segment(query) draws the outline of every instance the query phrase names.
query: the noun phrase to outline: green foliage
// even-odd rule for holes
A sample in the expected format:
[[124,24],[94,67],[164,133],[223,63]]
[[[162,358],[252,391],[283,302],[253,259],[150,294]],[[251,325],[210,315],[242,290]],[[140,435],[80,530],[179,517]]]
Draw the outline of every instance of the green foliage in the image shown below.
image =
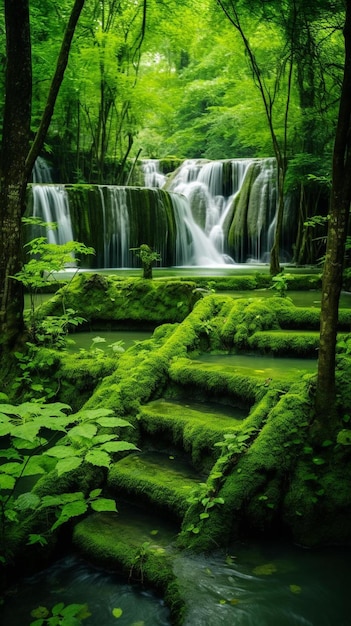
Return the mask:
[[[63,270],[68,266],[79,266],[79,255],[89,255],[94,254],[94,250],[79,242],[73,241],[58,245],[48,242],[47,237],[41,236],[33,239],[26,244],[28,254],[31,258],[24,264],[22,268],[13,278],[21,282],[30,295],[29,331],[33,341],[45,345],[50,344],[61,348],[64,344],[64,339],[69,327],[78,325],[85,320],[81,317],[76,315],[76,311],[65,307],[64,288],[62,292],[62,310],[59,315],[53,316],[45,320],[35,308],[35,297],[38,291],[46,287],[50,281],[55,280],[55,273]],[[56,225],[52,223],[47,223],[36,217],[22,218],[25,225],[54,229]]]
[[160,254],[154,251],[146,244],[141,244],[140,248],[132,248],[131,250],[136,252],[136,254],[140,259],[142,264],[143,270],[143,277],[146,279],[152,279],[152,266],[154,262],[162,260]]
[[63,474],[72,473],[84,463],[101,468],[108,468],[114,455],[129,450],[136,450],[135,445],[119,439],[115,429],[131,426],[127,421],[113,416],[112,411],[103,409],[86,410],[76,414],[68,414],[69,407],[63,403],[43,404],[28,402],[17,406],[4,403],[0,404],[0,457],[2,461],[0,467],[0,545],[3,561],[11,556],[11,544],[7,538],[12,536],[14,527],[23,527],[24,533],[39,518],[42,511],[53,511],[56,519],[43,534],[28,532],[28,543],[44,545],[49,534],[71,519],[85,514],[89,507],[96,511],[116,511],[115,502],[102,496],[102,489],[93,489],[86,498],[82,492],[63,493],[40,496],[32,491],[21,493],[23,478],[32,476],[35,482],[39,476],[45,474],[48,468],[56,473],[59,479]]
[[288,288],[288,281],[289,281],[291,277],[290,275],[283,272],[280,273],[272,277],[272,280],[273,284],[270,288],[277,291],[280,297],[286,297],[286,292]]
[[86,604],[70,604],[66,605],[62,602],[59,602],[52,607],[51,612],[47,607],[41,606],[38,607],[31,612],[31,616],[35,618],[35,621],[31,622],[30,626],[79,626],[83,620],[91,616],[91,615]]

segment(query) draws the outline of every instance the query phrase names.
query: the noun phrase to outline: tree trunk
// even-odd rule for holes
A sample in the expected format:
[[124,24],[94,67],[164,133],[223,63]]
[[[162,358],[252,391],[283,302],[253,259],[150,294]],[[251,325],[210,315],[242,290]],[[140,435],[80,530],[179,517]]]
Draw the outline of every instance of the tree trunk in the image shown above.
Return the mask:
[[325,435],[332,432],[336,424],[335,387],[335,356],[339,299],[341,290],[345,248],[351,197],[351,40],[351,0],[346,0],[346,12],[344,29],[345,49],[345,58],[343,82],[342,86],[333,156],[331,201],[326,254],[323,276],[320,327],[320,339],[317,380],[315,403],[316,417],[313,428],[317,439],[322,440]]
[[24,177],[25,163],[29,148],[32,88],[30,27],[29,16],[29,0],[20,0],[16,2],[5,0],[6,41],[7,60],[6,75],[6,93],[0,161],[0,298],[0,313],[1,347],[11,346],[23,328],[23,294],[21,284],[11,277],[20,269],[22,260],[21,218],[25,207],[25,192],[27,181]]

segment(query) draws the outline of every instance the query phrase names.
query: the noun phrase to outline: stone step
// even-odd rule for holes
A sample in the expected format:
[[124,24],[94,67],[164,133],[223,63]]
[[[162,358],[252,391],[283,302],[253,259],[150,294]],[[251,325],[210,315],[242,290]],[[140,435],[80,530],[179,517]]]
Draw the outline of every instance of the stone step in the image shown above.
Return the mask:
[[124,501],[117,500],[118,513],[93,513],[76,524],[73,533],[73,545],[90,561],[104,567],[123,573],[130,582],[137,582],[150,584],[163,592],[167,592],[167,586],[174,581],[172,558],[176,538],[179,530],[178,525],[173,522],[161,520],[157,513],[151,511],[147,511],[141,507]]
[[118,500],[118,494],[137,497],[137,501],[145,505],[151,506],[153,510],[160,512],[165,516],[176,517],[180,522],[189,506],[188,499],[203,481],[203,477],[198,474],[184,458],[153,451],[149,452],[135,453],[129,455],[111,466],[108,475],[108,486]]
[[214,444],[222,440],[225,433],[231,432],[241,429],[250,409],[210,403],[190,402],[186,400],[176,400],[157,399],[142,407],[138,417],[142,439],[147,436],[156,446],[166,450],[171,445],[191,455],[192,464],[200,471],[208,473],[219,453],[219,448]]

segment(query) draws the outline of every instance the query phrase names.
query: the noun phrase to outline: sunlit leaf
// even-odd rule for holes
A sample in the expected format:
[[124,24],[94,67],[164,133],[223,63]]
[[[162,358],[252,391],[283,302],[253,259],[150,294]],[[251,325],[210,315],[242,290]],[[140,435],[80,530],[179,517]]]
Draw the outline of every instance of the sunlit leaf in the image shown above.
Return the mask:
[[86,454],[85,459],[86,461],[96,466],[103,467],[109,467],[110,465],[111,460],[109,455],[105,452],[100,450],[91,450]]
[[55,468],[59,476],[60,476],[65,473],[76,469],[80,466],[82,462],[82,458],[76,457],[69,457],[71,458],[67,458],[59,460]]
[[97,427],[93,424],[87,423],[89,424],[81,424],[74,427],[68,432],[68,437],[71,438],[81,437],[91,439],[96,435],[97,431]]
[[121,608],[114,608],[112,611],[112,615],[116,618],[118,619],[119,618],[122,616],[123,612]]
[[114,453],[130,450],[140,450],[132,443],[131,443],[124,441],[113,441],[109,442],[105,443],[107,444],[102,444],[101,448],[109,452]]
[[117,512],[116,504],[114,500],[105,498],[100,498],[91,502],[91,508],[96,511],[99,512]]
[[0,474],[0,489],[11,490],[12,490],[15,485],[16,481],[15,477],[5,474]]

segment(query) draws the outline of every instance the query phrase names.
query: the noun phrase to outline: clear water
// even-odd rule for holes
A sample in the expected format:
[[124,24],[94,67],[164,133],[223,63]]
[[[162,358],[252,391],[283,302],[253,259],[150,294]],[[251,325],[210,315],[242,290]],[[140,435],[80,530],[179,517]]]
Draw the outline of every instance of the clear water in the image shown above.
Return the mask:
[[334,548],[315,551],[302,549],[277,542],[267,542],[253,543],[234,545],[229,556],[219,554],[208,557],[181,557],[176,564],[176,571],[181,581],[182,590],[187,600],[188,606],[184,626],[350,626],[351,620],[349,603],[351,575],[349,566],[351,551]]
[[[91,616],[83,620],[82,624],[89,626],[144,626],[169,626],[169,611],[162,599],[139,587],[130,585],[124,582],[115,574],[95,568],[73,555],[60,560],[51,567],[25,580],[19,584],[15,595],[11,595],[6,598],[5,606],[0,611],[0,623],[4,626],[27,626],[36,619],[31,616],[31,612],[40,606],[50,609],[58,602],[87,604]],[[116,608],[122,609],[122,615],[117,620],[111,612]]]
[[[183,626],[350,626],[351,549],[331,548],[308,550],[276,541],[236,543],[227,554],[220,552],[209,556],[181,555],[175,560],[175,571],[187,607]],[[115,574],[95,568],[75,556],[70,556],[62,559],[46,570],[25,580],[17,586],[16,593],[7,597],[5,607],[0,610],[0,623],[7,626],[28,626],[35,619],[30,617],[31,611],[39,606],[53,607],[58,602],[88,604],[91,615],[82,622],[88,626],[171,626],[169,611],[161,599],[149,591],[125,583]],[[113,608],[120,608],[123,612],[117,622],[112,613]]]
[[238,373],[250,375],[268,377],[272,378],[285,376],[298,375],[302,373],[308,373],[315,372],[317,367],[317,359],[284,357],[277,357],[268,355],[244,354],[202,354],[194,359],[196,363],[204,363],[214,366],[218,365],[225,366],[228,371],[238,370]]
[[[74,333],[69,335],[70,340],[74,340],[73,344],[69,345],[68,349],[75,352],[84,349],[88,350],[93,347],[101,349],[111,354],[112,356],[113,352],[111,346],[113,343],[121,341],[121,347],[125,350],[132,346],[136,342],[143,341],[150,338],[153,332],[139,330],[135,331],[131,330],[114,330],[110,331],[106,330],[97,330],[95,331],[86,331]],[[94,343],[93,339],[97,339],[96,343]],[[100,343],[99,337],[102,341]]]

